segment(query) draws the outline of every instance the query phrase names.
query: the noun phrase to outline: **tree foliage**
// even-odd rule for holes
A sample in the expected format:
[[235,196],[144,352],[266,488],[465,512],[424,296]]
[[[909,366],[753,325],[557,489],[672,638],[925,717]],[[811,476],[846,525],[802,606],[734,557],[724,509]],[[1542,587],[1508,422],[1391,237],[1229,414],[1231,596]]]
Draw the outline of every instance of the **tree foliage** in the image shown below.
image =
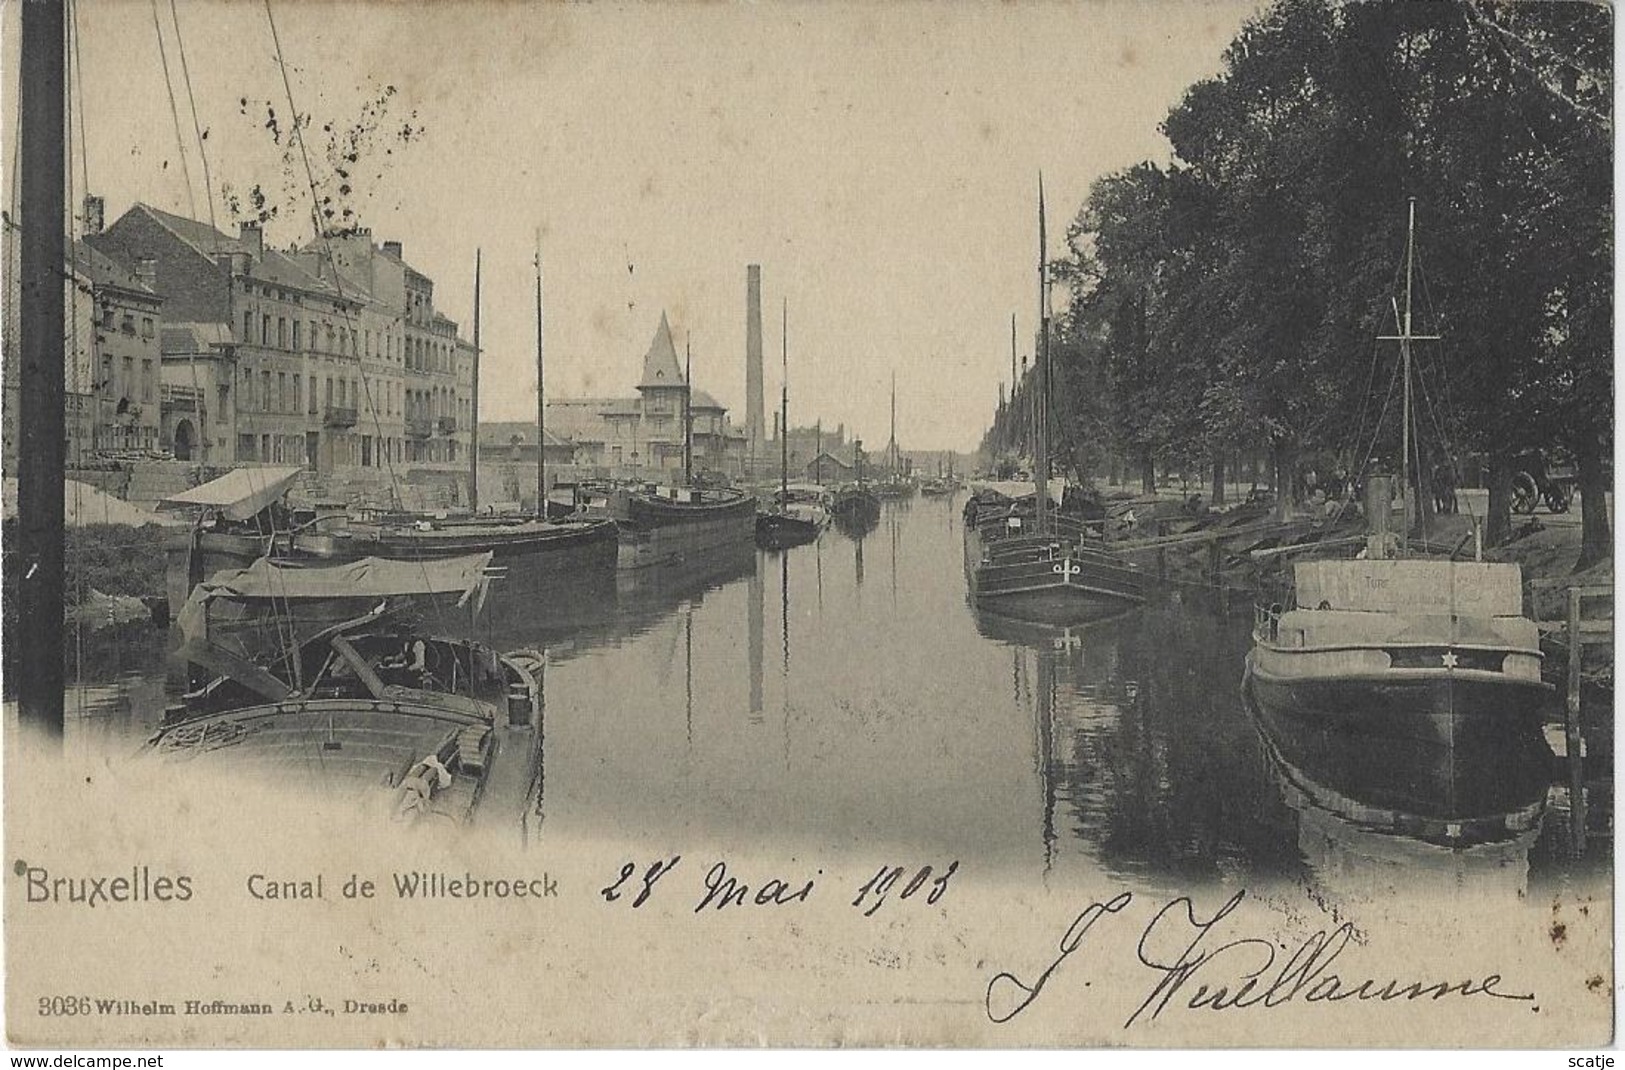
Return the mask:
[[[1072,289],[1057,390],[1088,384],[1089,397],[1056,405],[1076,418],[1064,431],[1107,445],[1130,462],[1193,466],[1240,449],[1268,450],[1286,479],[1303,453],[1336,454],[1352,465],[1398,462],[1396,346],[1378,337],[1393,334],[1404,294],[1407,200],[1415,198],[1418,236],[1413,299],[1416,332],[1443,338],[1414,346],[1417,419],[1426,436],[1423,473],[1473,450],[1489,458],[1493,481],[1523,448],[1570,449],[1600,506],[1584,516],[1587,554],[1608,553],[1602,465],[1612,443],[1611,17],[1607,7],[1580,3],[1374,2],[1333,5],[1317,0],[1280,0],[1245,26],[1225,53],[1221,73],[1190,88],[1162,125],[1174,153],[1168,166],[1145,162],[1096,181],[1068,234],[1069,256],[1060,273]],[[1504,530],[1506,503],[1491,498]]]

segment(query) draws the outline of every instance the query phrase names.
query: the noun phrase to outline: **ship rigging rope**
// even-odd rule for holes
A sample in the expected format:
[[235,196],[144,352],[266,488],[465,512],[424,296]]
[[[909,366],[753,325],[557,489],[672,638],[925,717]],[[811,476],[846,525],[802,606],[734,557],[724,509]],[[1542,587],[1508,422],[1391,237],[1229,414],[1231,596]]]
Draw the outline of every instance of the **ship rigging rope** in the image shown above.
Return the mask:
[[[167,54],[157,0],[151,0],[153,20],[176,138],[191,217],[197,217],[194,191],[187,162],[186,142],[175,97],[174,80],[167,62]],[[171,0],[171,13],[179,56],[205,183],[205,194],[211,234],[218,234],[205,147],[184,51],[184,43],[175,6]],[[292,623],[291,605],[283,591],[283,611],[273,613],[280,656],[287,666],[292,680],[298,682],[300,673],[296,627]],[[201,444],[204,428],[200,412],[201,394],[194,355],[189,362],[192,383],[195,430]],[[269,535],[267,555],[274,550],[276,534],[273,516]],[[227,275],[228,299],[231,280]],[[254,479],[254,471],[250,469],[250,479]]]
[[189,210],[192,218],[196,218],[195,197],[191,180],[184,143],[184,137],[174,93],[173,81],[167,61],[167,52],[164,43],[158,8],[157,0],[150,0],[155,32],[157,39],[162,68],[179,151],[182,174],[187,193]]
[[[1443,428],[1443,423],[1454,415],[1455,409],[1449,393],[1450,380],[1445,371],[1448,365],[1443,352],[1445,344],[1441,336],[1439,365],[1441,382],[1439,403],[1436,410],[1423,382],[1423,395],[1428,407],[1429,415],[1451,468],[1454,477],[1459,484],[1461,473],[1457,460],[1450,450],[1449,440]],[[1426,274],[1418,262],[1417,269],[1418,280],[1422,289],[1424,305],[1430,309],[1433,307]],[[1469,514],[1475,519],[1479,519],[1469,504]],[[1444,332],[1441,328],[1438,332],[1442,337]]]
[[[320,199],[304,133],[304,125],[294,100],[286,63],[270,0],[263,0],[277,64],[292,117],[292,136],[297,140],[311,198],[311,220],[315,236],[320,241],[333,278],[333,285],[339,296],[337,307],[346,327],[357,362],[368,408],[373,418],[376,442],[383,443],[382,430],[369,376],[366,370],[366,355],[361,353],[355,341],[357,334],[354,320],[347,306],[342,277],[338,270],[327,229],[322,223],[319,207]],[[392,499],[399,505],[398,479],[390,452],[381,450],[390,481]],[[449,633],[445,608],[438,597],[429,595],[430,605],[442,631]],[[469,659],[468,674],[470,698],[474,696],[473,686],[475,653],[471,646],[466,648]],[[427,590],[430,586],[425,554],[419,553],[416,558]],[[478,430],[471,429],[470,448],[477,452]],[[404,362],[407,339],[403,328],[402,341]],[[546,509],[544,499],[541,511],[545,521]],[[481,582],[490,583],[483,576]]]
[[[1448,362],[1444,358],[1444,332],[1441,328],[1435,332],[1440,336],[1438,343],[1440,354],[1437,364],[1439,377],[1441,381],[1439,406],[1435,407],[1424,377],[1418,368],[1417,381],[1430,421],[1450,469],[1453,483],[1459,486],[1463,472],[1458,460],[1451,449],[1450,440],[1445,431],[1441,410],[1446,418],[1450,415],[1449,380],[1446,370]],[[1416,273],[1422,292],[1423,304],[1431,313],[1434,308],[1427,282],[1427,277],[1417,256],[1415,266]],[[1476,522],[1480,519],[1469,501],[1466,513]]]
[[[212,179],[206,151],[205,136],[200,123],[184,45],[184,41],[175,0],[170,0],[170,8],[182,73],[192,119],[196,146],[203,174],[204,191],[210,226],[211,236],[219,233],[214,209]],[[199,386],[195,351],[188,358],[192,392],[192,406],[194,430],[201,451],[205,429],[202,393]],[[231,282],[228,274],[226,282],[229,291]],[[160,370],[163,357],[160,352]],[[189,346],[192,351],[197,346]]]
[[[315,238],[320,241],[333,276],[333,284],[340,297],[338,312],[343,319],[354,351],[358,353],[357,361],[368,410],[373,418],[376,439],[390,480],[392,501],[399,507],[403,504],[397,490],[398,481],[391,452],[383,449],[384,438],[370,379],[366,369],[366,355],[357,349],[354,340],[357,334],[352,316],[345,303],[343,280],[338,271],[327,229],[322,222],[319,208],[320,198],[304,135],[304,123],[295,103],[270,0],[263,0],[276,58],[292,118],[291,137],[297,140],[311,198],[311,221]],[[401,361],[406,363],[408,341],[403,332]],[[471,440],[477,449],[477,432],[473,432]],[[403,391],[403,410],[406,399]]]

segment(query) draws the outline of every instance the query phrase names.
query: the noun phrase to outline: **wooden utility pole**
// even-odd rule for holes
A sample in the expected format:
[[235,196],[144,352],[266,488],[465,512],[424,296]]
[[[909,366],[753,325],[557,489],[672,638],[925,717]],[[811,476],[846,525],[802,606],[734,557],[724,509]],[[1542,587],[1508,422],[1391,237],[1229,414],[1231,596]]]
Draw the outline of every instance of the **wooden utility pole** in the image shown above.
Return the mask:
[[535,261],[536,273],[536,292],[535,296],[537,333],[536,339],[537,395],[537,446],[538,462],[537,485],[537,517],[545,521],[547,517],[547,496],[545,450],[544,334],[542,276],[542,265],[539,234],[538,230]]
[[65,21],[63,0],[31,0],[21,5],[19,192],[21,310],[17,353],[7,357],[20,360],[18,499],[19,542],[4,581],[17,593],[14,645],[20,722],[25,726],[59,742],[64,726],[63,613],[64,607],[65,329],[64,269],[65,265]]
[[481,333],[481,251],[476,249],[476,271],[474,291],[473,336],[473,354],[471,374],[471,400],[469,438],[470,447],[469,470],[470,501],[471,511],[477,515],[479,508],[478,481],[479,415],[480,385]]

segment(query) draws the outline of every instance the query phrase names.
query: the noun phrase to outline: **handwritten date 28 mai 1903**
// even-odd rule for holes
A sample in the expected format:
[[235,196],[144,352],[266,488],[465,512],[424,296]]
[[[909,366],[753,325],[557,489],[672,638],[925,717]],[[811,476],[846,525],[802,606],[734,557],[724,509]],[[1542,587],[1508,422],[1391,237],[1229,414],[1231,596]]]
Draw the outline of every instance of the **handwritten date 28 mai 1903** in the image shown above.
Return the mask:
[[[730,871],[726,862],[719,860],[708,868],[701,879],[703,890],[698,890],[694,913],[744,906],[769,907],[804,902],[811,897],[823,872],[820,868],[812,876],[787,880],[779,877],[750,881]],[[850,905],[870,917],[890,902],[905,902],[918,896],[934,906],[946,893],[960,862],[954,860],[938,872],[930,864],[914,868],[882,864],[858,889]],[[615,880],[598,893],[610,904],[630,896],[632,909],[642,907],[655,892],[661,881],[678,869],[683,856],[674,855],[643,866],[629,861],[622,866]]]

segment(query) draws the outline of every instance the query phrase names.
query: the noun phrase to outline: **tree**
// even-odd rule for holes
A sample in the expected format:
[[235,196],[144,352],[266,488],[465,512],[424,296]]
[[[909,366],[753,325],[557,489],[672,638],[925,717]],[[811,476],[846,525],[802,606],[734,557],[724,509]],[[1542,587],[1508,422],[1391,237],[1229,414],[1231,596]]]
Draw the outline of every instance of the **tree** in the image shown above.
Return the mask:
[[1417,498],[1428,503],[1430,473],[1466,446],[1491,458],[1491,543],[1508,534],[1510,463],[1520,450],[1564,439],[1581,467],[1584,565],[1609,554],[1605,462],[1612,443],[1610,13],[1595,5],[1380,2],[1334,6],[1315,0],[1280,0],[1246,25],[1226,52],[1220,75],[1194,85],[1162,124],[1175,155],[1168,168],[1142,164],[1097,181],[1071,232],[1072,335],[1097,350],[1113,411],[1083,416],[1143,466],[1158,458],[1190,463],[1260,441],[1269,447],[1285,507],[1302,453],[1336,457],[1354,473],[1371,463],[1398,467],[1396,349],[1390,341],[1404,288],[1406,200],[1415,197],[1420,230],[1413,302],[1416,330],[1445,338],[1413,349],[1420,464],[1412,462]]

